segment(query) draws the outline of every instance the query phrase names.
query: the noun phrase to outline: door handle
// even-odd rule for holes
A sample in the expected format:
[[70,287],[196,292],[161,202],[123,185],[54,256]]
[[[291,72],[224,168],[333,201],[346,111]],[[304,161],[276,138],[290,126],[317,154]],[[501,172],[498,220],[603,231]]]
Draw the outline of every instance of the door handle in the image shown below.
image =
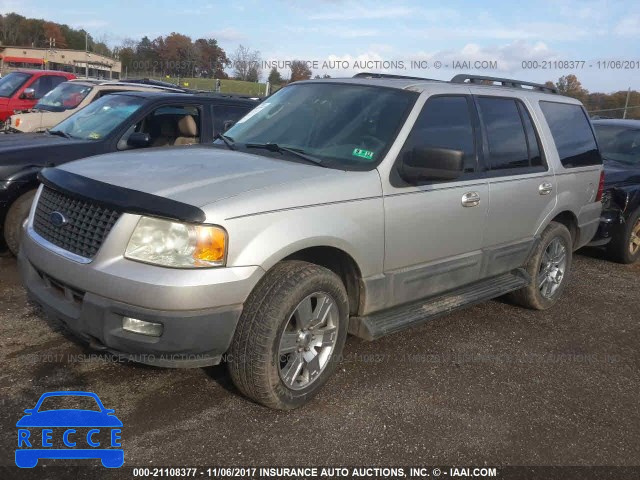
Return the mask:
[[462,197],[462,205],[465,207],[474,207],[479,205],[480,201],[480,196],[478,192],[466,192]]
[[553,184],[549,182],[542,182],[544,183],[540,184],[538,190],[540,195],[546,195],[550,194],[553,190]]

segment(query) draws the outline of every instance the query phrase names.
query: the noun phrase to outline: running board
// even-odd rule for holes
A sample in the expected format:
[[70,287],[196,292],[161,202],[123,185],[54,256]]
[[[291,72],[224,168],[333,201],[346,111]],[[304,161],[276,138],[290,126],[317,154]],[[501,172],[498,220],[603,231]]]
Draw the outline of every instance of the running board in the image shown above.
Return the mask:
[[368,340],[373,340],[426,322],[444,315],[461,308],[483,302],[490,299],[498,297],[526,286],[531,282],[530,276],[522,269],[518,269],[512,272],[493,277],[438,296],[386,310],[362,317],[350,317],[349,334]]

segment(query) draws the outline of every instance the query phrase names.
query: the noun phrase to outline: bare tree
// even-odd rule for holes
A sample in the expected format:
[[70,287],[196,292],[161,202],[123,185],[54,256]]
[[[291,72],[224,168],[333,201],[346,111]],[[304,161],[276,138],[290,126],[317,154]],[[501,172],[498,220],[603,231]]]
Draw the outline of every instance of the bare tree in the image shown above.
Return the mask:
[[261,73],[261,59],[260,52],[256,50],[253,51],[243,45],[239,45],[238,49],[232,54],[231,58],[235,77],[238,79],[247,81],[251,78],[259,77]]

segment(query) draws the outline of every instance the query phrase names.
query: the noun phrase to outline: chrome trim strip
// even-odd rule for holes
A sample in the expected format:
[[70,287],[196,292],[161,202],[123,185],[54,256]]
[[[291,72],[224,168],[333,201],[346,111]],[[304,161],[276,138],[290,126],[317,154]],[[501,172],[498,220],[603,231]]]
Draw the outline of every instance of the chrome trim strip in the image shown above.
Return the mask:
[[50,242],[41,236],[35,231],[30,223],[27,228],[27,231],[31,238],[43,247],[61,256],[78,263],[85,264],[91,263],[93,259],[86,258],[65,250]]

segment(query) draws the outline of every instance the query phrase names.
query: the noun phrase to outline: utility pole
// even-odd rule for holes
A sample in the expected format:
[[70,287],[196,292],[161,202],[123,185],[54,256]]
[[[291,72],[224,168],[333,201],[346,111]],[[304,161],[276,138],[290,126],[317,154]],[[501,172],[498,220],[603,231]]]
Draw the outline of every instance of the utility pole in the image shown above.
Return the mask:
[[627,110],[630,97],[630,86],[628,89],[625,105],[623,115],[623,119],[626,119]]
[[85,78],[89,79],[88,78],[89,69],[88,62],[88,33],[85,29]]

